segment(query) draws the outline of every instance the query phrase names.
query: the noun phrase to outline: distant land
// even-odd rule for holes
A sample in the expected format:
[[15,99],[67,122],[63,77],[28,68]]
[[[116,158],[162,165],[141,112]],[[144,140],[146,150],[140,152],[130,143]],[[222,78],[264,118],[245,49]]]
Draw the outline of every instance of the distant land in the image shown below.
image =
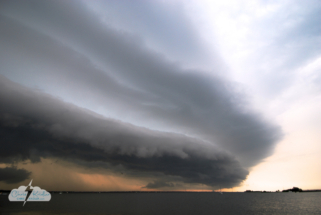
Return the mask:
[[306,190],[302,190],[302,189],[297,187],[293,187],[293,188],[280,191],[281,190],[273,191],[259,191],[247,190],[244,192],[250,193],[254,192],[255,193],[265,193],[270,192],[268,193],[273,192],[321,192],[321,189]]

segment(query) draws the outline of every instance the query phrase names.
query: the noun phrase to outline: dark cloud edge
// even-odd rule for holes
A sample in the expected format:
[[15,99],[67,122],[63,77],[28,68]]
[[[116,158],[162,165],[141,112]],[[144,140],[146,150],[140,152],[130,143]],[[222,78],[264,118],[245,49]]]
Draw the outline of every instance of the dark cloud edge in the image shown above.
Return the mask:
[[29,178],[31,174],[32,173],[24,169],[18,169],[17,167],[13,166],[14,167],[10,167],[0,168],[0,181],[2,181],[8,184],[13,184],[21,182]]
[[92,112],[64,102],[47,94],[26,88],[12,82],[1,75],[1,87],[0,98],[2,102],[0,106],[1,116],[1,143],[3,150],[1,150],[1,162],[10,162],[29,159],[36,162],[45,157],[56,157],[78,163],[91,165],[97,162],[106,163],[112,171],[120,167],[130,175],[137,177],[144,176],[162,176],[162,180],[166,181],[165,185],[172,183],[173,178],[183,183],[205,184],[213,187],[218,186],[231,187],[237,185],[245,179],[248,173],[232,156],[212,144],[197,139],[174,133],[154,131],[118,121],[105,118]]

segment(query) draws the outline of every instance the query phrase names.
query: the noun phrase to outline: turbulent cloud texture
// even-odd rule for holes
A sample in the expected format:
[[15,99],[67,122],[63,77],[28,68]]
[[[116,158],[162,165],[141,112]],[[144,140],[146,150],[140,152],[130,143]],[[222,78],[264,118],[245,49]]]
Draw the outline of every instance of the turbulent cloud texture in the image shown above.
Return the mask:
[[[18,86],[1,76],[1,131],[3,135],[1,144],[5,146],[6,152],[2,151],[1,162],[8,162],[17,159],[39,161],[39,157],[56,156],[86,165],[103,161],[113,170],[118,165],[127,170],[128,174],[154,176],[161,179],[150,183],[146,187],[172,186],[171,181],[179,181],[189,183],[200,183],[212,186],[220,185],[228,187],[234,186],[244,180],[247,174],[246,168],[253,166],[272,152],[276,142],[283,136],[279,127],[267,122],[258,114],[250,110],[247,106],[245,96],[237,91],[232,83],[218,76],[227,70],[218,55],[211,55],[194,30],[190,21],[184,13],[179,10],[176,4],[159,7],[160,2],[141,4],[145,6],[130,9],[115,1],[96,1],[92,4],[72,1],[6,1],[1,3],[0,15],[1,45],[0,57],[1,73],[8,78],[25,86],[39,88],[47,94]],[[214,71],[214,75],[210,75],[197,67],[202,64],[210,65]],[[176,22],[163,18],[169,10]],[[143,17],[135,16],[143,11],[156,11],[142,14]],[[69,103],[65,103],[55,97],[59,97]],[[95,112],[111,118],[104,118]],[[106,9],[106,17],[101,14]],[[116,121],[121,120],[132,124]],[[132,17],[128,22],[127,16]]]
[[209,143],[182,135],[171,133],[154,131],[118,121],[104,118],[89,111],[61,101],[43,93],[33,91],[17,85],[2,77],[1,82],[1,144],[5,146],[1,152],[2,162],[18,159],[24,160],[29,159],[35,162],[41,157],[57,157],[77,162],[77,160],[88,162],[107,162],[111,168],[118,166],[130,171],[146,173],[152,176],[157,173],[165,176],[176,176],[177,180],[189,183],[200,183],[212,186],[220,184],[227,186],[236,185],[244,179],[247,173],[233,157]]

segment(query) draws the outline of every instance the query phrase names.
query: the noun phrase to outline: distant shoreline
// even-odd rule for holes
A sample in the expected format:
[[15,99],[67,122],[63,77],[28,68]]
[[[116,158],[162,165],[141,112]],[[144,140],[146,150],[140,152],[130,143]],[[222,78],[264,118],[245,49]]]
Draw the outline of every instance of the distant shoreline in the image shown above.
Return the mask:
[[[84,193],[82,194],[99,193],[219,193],[221,192],[205,191],[48,191],[49,193],[56,194],[67,194]],[[281,191],[280,192],[274,191],[244,191],[246,192],[241,191],[237,192],[222,192],[225,193],[285,193]],[[317,189],[313,190],[303,190],[299,192],[321,192],[321,190]],[[8,194],[12,191],[10,190],[0,190],[0,195],[3,194]]]

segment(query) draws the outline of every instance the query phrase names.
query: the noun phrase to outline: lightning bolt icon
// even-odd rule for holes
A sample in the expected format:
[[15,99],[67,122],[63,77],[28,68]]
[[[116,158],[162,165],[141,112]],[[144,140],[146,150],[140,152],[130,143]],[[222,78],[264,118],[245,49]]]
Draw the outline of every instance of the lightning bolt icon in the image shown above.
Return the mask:
[[26,188],[27,192],[28,192],[25,200],[23,206],[24,206],[32,192],[33,191],[27,190],[28,188],[33,189],[33,187],[31,186],[33,179],[32,179],[29,184]]

